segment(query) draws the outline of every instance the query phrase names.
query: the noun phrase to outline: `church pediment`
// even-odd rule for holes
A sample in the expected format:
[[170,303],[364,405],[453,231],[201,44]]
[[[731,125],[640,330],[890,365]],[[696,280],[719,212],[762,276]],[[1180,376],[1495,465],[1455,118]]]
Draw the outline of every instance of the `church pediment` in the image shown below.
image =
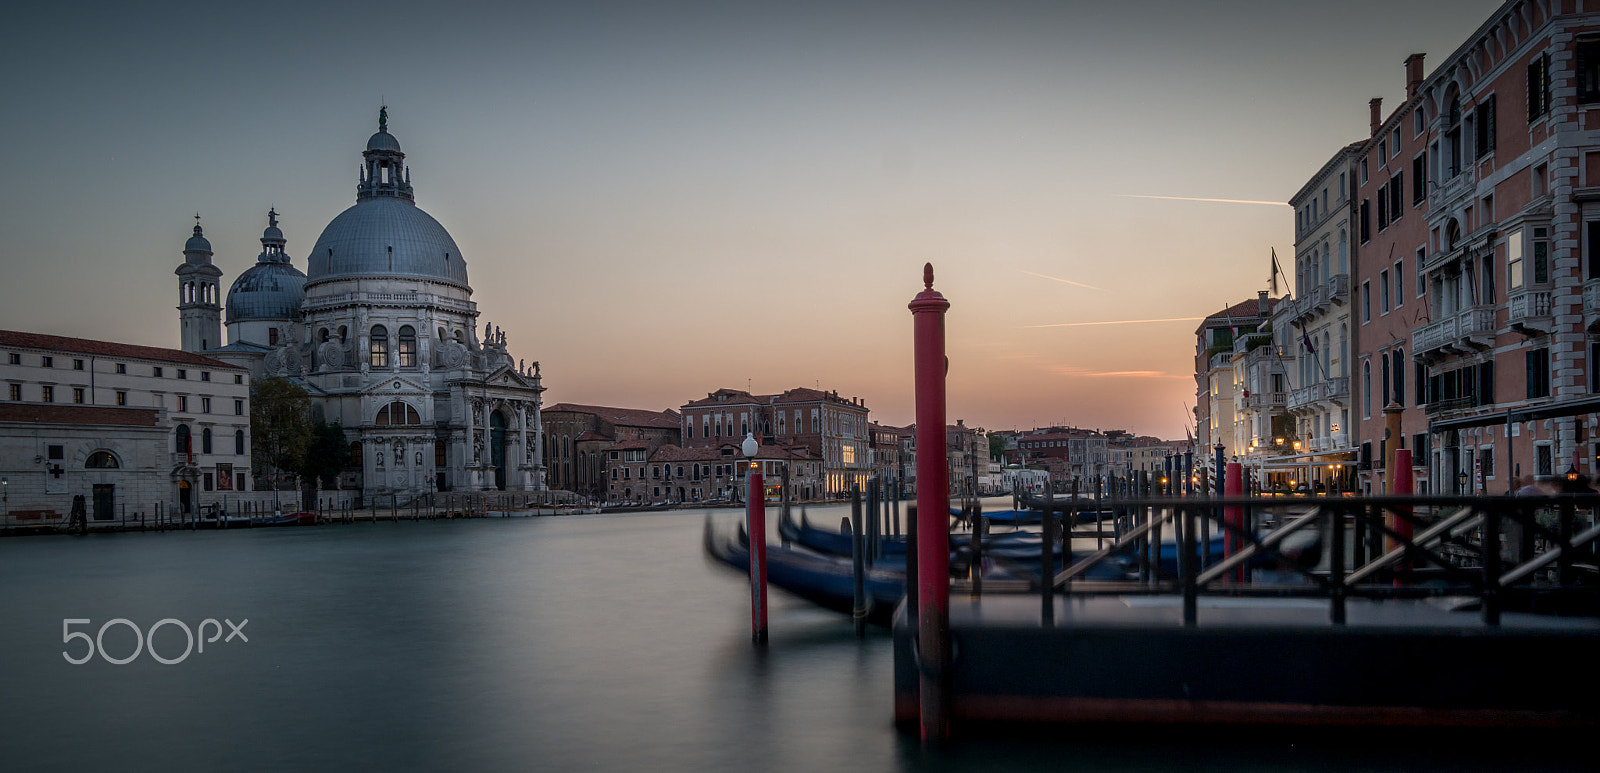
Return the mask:
[[432,388],[421,382],[406,376],[392,376],[382,379],[378,379],[359,391],[362,396],[380,396],[411,395],[433,392]]
[[536,387],[533,380],[519,373],[513,368],[509,366],[501,366],[490,373],[484,381],[491,386],[498,386],[530,389]]

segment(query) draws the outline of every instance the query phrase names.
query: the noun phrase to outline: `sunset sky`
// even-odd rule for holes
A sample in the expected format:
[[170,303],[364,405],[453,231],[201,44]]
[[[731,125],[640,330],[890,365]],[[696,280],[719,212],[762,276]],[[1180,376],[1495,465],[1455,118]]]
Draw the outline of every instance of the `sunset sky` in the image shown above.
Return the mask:
[[411,168],[417,203],[449,229],[465,256],[481,318],[505,329],[514,356],[541,361],[547,400],[666,410],[725,386],[767,392],[810,385],[864,398],[878,422],[912,422],[910,302],[929,261],[948,300],[949,419],[997,430],[1061,423],[1182,438],[1192,405],[1195,320],[1265,289],[1272,248],[1292,272],[1293,212],[1283,203],[1341,146],[1367,136],[1369,99],[1402,100],[1404,57],[1425,51],[1429,73],[1500,5],[1487,0],[1034,2],[469,3],[37,4],[9,12],[0,32],[0,234],[0,328],[177,347],[174,270],[198,210],[226,284],[255,262],[268,208],[275,206],[297,267],[328,220],[353,203],[360,154],[384,103]]

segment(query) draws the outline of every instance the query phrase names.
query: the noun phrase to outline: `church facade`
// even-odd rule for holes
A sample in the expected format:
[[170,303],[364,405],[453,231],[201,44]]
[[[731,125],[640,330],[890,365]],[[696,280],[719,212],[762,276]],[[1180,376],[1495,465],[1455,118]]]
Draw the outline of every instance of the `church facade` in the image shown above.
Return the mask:
[[[504,332],[486,324],[480,329],[464,257],[447,230],[415,204],[409,169],[397,139],[388,131],[386,110],[363,152],[355,204],[333,219],[312,246],[304,274],[294,266],[275,211],[270,211],[257,264],[238,276],[224,297],[218,293],[222,274],[198,223],[178,269],[180,326],[183,349],[249,368],[253,377],[285,377],[304,387],[312,397],[313,417],[343,425],[355,462],[340,487],[359,489],[368,501],[405,501],[436,491],[544,490],[541,432],[542,385],[538,364],[514,359]],[[224,308],[226,312],[226,344],[221,343]]]

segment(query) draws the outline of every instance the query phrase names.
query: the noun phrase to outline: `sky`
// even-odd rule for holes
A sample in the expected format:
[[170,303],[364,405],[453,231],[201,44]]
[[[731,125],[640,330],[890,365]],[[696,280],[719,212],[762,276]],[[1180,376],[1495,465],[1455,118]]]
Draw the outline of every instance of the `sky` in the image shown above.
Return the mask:
[[864,399],[874,420],[900,426],[914,421],[910,311],[928,261],[947,300],[948,420],[995,430],[1066,424],[1181,439],[1192,420],[1197,320],[1266,289],[1273,249],[1292,275],[1293,211],[1283,203],[1342,146],[1368,136],[1368,99],[1403,100],[1405,56],[1423,51],[1430,73],[1501,4],[1484,0],[1033,2],[823,2],[305,3],[36,4],[9,12],[0,32],[0,327],[177,348],[176,267],[198,211],[226,284],[255,262],[268,207],[276,207],[296,266],[331,218],[353,203],[360,156],[382,105],[407,156],[417,203],[450,230],[466,261],[481,319],[505,330],[513,356],[541,363],[546,400],[666,410],[726,387],[771,393],[805,385]]

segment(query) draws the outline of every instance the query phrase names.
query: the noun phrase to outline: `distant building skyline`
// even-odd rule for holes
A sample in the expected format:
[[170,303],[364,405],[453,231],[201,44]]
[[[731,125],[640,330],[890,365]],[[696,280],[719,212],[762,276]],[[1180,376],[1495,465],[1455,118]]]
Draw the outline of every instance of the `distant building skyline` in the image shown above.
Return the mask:
[[0,327],[177,348],[168,283],[197,209],[227,282],[257,263],[263,211],[277,212],[289,261],[302,272],[319,228],[347,206],[355,144],[383,103],[417,159],[418,204],[449,224],[484,285],[472,289],[491,321],[540,354],[550,401],[670,408],[706,383],[742,384],[758,394],[818,380],[867,403],[885,425],[912,423],[909,301],[929,260],[949,300],[950,414],[991,429],[1070,423],[1181,438],[1192,416],[1192,321],[1266,284],[1269,250],[1294,255],[1294,212],[1284,203],[1337,147],[1367,135],[1360,109],[1374,95],[1402,102],[1392,70],[1415,51],[1442,62],[1500,4],[1432,1],[1293,6],[1241,0],[1210,4],[1076,5],[897,3],[758,8],[737,4],[411,8],[387,14],[290,2],[196,14],[181,6],[26,7],[0,35],[8,111],[0,116],[8,173],[0,188],[0,228],[8,235]]

